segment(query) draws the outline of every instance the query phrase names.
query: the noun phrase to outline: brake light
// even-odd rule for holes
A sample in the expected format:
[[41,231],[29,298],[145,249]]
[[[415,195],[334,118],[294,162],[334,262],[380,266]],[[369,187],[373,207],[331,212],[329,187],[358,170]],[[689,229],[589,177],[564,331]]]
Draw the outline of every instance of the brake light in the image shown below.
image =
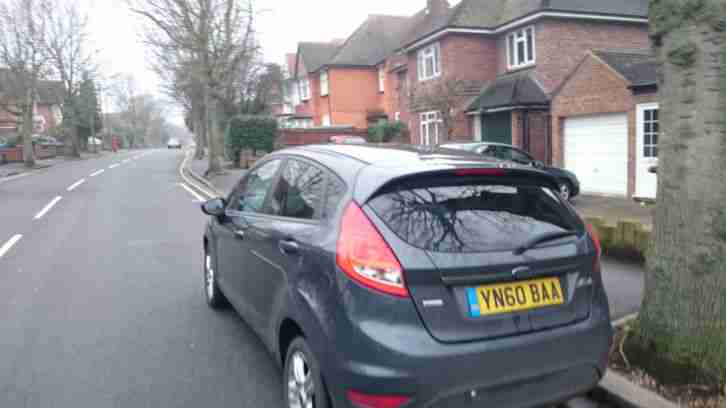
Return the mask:
[[591,224],[587,224],[587,228],[588,234],[590,238],[594,244],[596,250],[596,254],[595,258],[593,262],[593,272],[600,273],[601,269],[601,262],[602,248],[600,240],[598,235],[595,231],[593,226]]
[[342,218],[340,234],[337,244],[336,261],[339,267],[351,278],[363,285],[390,295],[402,297],[408,297],[408,292],[405,286],[402,268],[394,253],[376,228],[357,204],[350,202],[345,210]]
[[471,168],[469,169],[460,169],[455,171],[456,176],[502,176],[506,175],[506,170],[499,168]]
[[410,401],[410,398],[405,396],[387,395],[371,395],[352,390],[348,390],[347,396],[352,405],[357,408],[398,408]]

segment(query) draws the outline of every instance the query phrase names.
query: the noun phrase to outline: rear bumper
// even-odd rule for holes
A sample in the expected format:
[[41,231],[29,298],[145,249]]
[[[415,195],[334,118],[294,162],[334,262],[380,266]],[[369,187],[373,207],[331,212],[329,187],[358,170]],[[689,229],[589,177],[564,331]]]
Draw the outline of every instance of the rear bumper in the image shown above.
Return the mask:
[[[336,339],[334,352],[328,352],[323,360],[323,371],[335,408],[350,407],[345,394],[350,389],[372,394],[407,395],[413,399],[406,407],[450,408],[491,406],[500,407],[531,407],[563,401],[592,389],[601,379],[612,336],[609,314],[606,304],[593,304],[592,312],[587,320],[560,328],[510,337],[469,343],[447,344],[438,342],[421,326],[411,327],[409,317],[418,320],[413,304],[409,305],[411,317],[403,305],[395,311],[396,316],[387,324],[365,321],[352,328],[350,338]],[[408,321],[409,325],[397,325],[394,321]]]

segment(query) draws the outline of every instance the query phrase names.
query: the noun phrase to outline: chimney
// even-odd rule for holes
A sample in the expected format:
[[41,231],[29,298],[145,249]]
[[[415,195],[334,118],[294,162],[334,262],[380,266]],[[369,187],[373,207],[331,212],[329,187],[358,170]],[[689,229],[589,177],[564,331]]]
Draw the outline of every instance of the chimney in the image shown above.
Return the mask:
[[450,6],[447,0],[427,0],[427,6],[426,10],[427,14],[435,16],[440,16],[445,14],[448,10]]

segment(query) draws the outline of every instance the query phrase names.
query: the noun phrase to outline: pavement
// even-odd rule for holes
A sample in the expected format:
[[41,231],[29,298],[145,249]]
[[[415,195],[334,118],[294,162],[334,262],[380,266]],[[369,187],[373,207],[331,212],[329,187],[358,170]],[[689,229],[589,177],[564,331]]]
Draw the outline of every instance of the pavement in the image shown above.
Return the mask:
[[[281,375],[272,357],[242,319],[230,311],[216,312],[206,306],[202,292],[202,261],[201,240],[205,219],[199,208],[200,193],[180,184],[179,166],[184,154],[177,150],[143,150],[75,162],[29,176],[0,183],[0,373],[0,407],[209,407],[281,407]],[[634,266],[604,260],[603,275],[615,318],[638,308],[643,275]],[[228,176],[227,187],[232,186],[240,174]]]
[[0,165],[0,182],[2,182],[4,178],[15,177],[13,176],[23,175],[51,167],[74,162],[80,160],[87,160],[100,157],[111,154],[112,152],[102,151],[98,153],[82,153],[81,158],[72,158],[64,156],[59,156],[52,158],[37,160],[35,166],[31,168],[26,167],[24,163],[13,162]]
[[201,160],[191,159],[188,165],[190,170],[194,172],[197,177],[203,177],[214,185],[218,191],[223,193],[226,197],[238,183],[241,178],[248,170],[234,167],[232,162],[222,162],[223,171],[221,173],[207,174],[208,164],[208,160],[206,157]]
[[652,230],[654,209],[653,205],[642,205],[634,200],[620,197],[611,197],[582,195],[573,198],[572,202],[574,206],[581,215],[585,217],[600,217],[604,219],[607,224],[615,226],[619,221],[627,220],[639,222],[647,229]]

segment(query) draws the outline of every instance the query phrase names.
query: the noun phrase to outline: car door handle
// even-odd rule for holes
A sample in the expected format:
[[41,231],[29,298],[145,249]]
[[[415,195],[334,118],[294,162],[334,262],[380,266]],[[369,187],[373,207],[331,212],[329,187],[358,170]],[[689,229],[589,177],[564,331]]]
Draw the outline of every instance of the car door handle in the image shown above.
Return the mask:
[[239,239],[245,239],[246,234],[245,230],[239,229],[238,230],[234,230],[234,232],[235,236]]
[[298,243],[293,240],[282,240],[280,241],[279,242],[279,247],[282,253],[285,254],[289,255],[296,254],[298,253],[300,248]]

